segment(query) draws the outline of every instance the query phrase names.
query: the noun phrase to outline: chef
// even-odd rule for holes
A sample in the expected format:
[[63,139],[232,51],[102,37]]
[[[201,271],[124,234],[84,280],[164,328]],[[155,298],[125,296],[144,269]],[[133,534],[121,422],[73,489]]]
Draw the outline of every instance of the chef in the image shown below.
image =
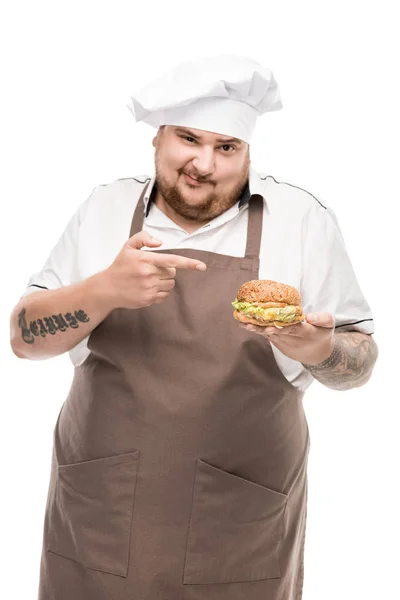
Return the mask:
[[[258,116],[282,108],[278,86],[272,72],[249,58],[225,55],[183,63],[131,96],[129,107],[136,119],[154,127],[155,175],[135,176],[98,186],[76,211],[42,269],[31,276],[26,291],[11,315],[11,340],[15,355],[30,359],[48,358],[68,351],[75,367],[72,384],[55,426],[51,475],[45,516],[39,600],[300,600],[302,593],[307,504],[307,465],[310,442],[302,401],[305,391],[315,378],[332,389],[348,389],[367,383],[377,357],[372,315],[354,274],[334,212],[312,193],[251,169],[250,142]],[[254,279],[271,279],[295,286],[301,293],[306,322],[281,329],[238,324],[233,318],[231,303],[242,283]]]

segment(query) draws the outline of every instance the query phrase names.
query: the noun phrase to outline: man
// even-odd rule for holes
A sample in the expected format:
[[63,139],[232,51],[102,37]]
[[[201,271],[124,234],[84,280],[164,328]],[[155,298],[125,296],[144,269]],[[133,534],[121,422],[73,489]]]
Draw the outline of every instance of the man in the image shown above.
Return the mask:
[[[250,166],[249,145],[257,116],[282,107],[273,73],[247,58],[223,56],[181,65],[131,98],[134,117],[155,127],[155,176],[121,180],[96,188],[89,199],[79,207],[42,270],[31,277],[27,291],[11,315],[12,348],[20,358],[43,359],[69,351],[76,368],[72,385],[55,426],[53,461],[45,520],[39,600],[139,600],[239,599],[298,600],[302,595],[307,496],[308,429],[302,403],[304,391],[315,378],[332,389],[348,389],[364,384],[370,377],[377,355],[370,309],[356,281],[334,213],[308,192],[255,173]],[[295,286],[301,293],[307,321],[281,329],[242,325],[233,319],[231,304],[241,284],[252,279],[272,279]]]

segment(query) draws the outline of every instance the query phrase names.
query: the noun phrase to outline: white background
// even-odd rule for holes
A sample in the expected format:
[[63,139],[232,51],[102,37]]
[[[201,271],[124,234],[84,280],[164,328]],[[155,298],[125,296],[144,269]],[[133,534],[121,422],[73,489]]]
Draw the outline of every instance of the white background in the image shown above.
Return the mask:
[[316,194],[336,212],[360,286],[372,308],[380,354],[372,379],[366,386],[346,392],[334,392],[315,382],[305,395],[305,407],[312,439],[309,466],[309,505],[303,600],[363,600],[399,597],[399,554],[398,431],[399,414],[398,303],[394,290],[398,273],[398,190],[399,140],[398,29],[392,2],[269,2],[235,1],[167,2],[45,2],[10,2],[0,13],[1,97],[0,125],[2,234],[0,239],[2,267],[1,322],[1,505],[2,591],[8,586],[7,600],[36,599],[43,521],[49,474],[53,427],[72,380],[73,368],[67,354],[44,362],[16,359],[9,347],[9,314],[24,291],[30,274],[39,270],[76,208],[87,198],[96,185],[153,171],[152,128],[136,123],[125,105],[130,94],[162,71],[183,60],[225,52],[249,55],[272,69],[280,86],[284,109],[260,118],[252,145],[252,164],[256,169]]

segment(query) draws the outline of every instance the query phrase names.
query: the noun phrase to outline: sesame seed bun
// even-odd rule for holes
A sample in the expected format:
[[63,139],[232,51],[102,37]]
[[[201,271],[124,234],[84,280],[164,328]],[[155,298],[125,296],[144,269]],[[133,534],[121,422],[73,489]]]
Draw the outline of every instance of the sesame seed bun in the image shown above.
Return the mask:
[[253,303],[262,302],[279,302],[291,305],[301,305],[301,297],[297,289],[289,285],[271,280],[251,280],[242,285],[237,294],[237,299],[242,302],[249,302]]

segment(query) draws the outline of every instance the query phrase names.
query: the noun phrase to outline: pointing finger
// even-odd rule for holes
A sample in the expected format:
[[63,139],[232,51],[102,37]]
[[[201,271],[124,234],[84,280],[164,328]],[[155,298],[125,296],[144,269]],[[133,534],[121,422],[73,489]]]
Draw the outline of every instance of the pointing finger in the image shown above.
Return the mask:
[[166,268],[192,269],[196,270],[205,271],[207,267],[206,264],[201,261],[177,255],[169,254],[159,254],[151,252],[148,252],[149,257],[145,259],[157,267]]

